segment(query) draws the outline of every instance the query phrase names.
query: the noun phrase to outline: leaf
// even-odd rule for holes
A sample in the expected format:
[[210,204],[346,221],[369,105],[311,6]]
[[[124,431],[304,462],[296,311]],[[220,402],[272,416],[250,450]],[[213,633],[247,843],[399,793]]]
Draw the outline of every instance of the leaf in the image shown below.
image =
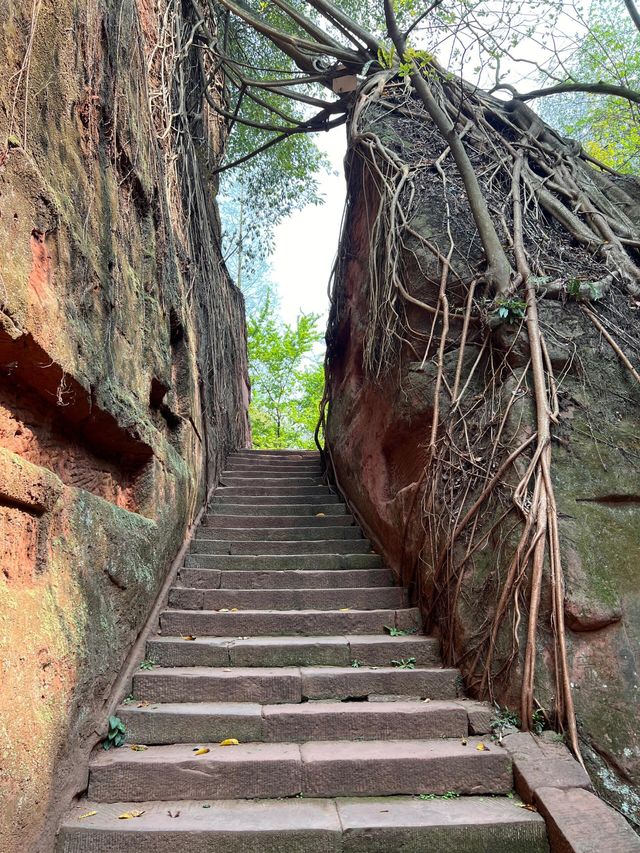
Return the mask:
[[144,811],[132,810],[133,811],[124,812],[117,817],[122,820],[129,819],[137,818],[141,816],[145,813]]
[[83,814],[78,817],[78,820],[82,820],[95,815],[97,814],[97,810],[93,810]]
[[196,756],[202,755],[206,754],[210,752],[210,749],[206,747],[200,747],[198,748],[194,748],[193,751]]
[[229,738],[220,742],[220,746],[234,746],[239,745],[239,741],[237,739],[233,738]]
[[185,635],[187,636],[182,636],[182,639],[186,641],[195,641],[196,639],[196,637],[192,635]]
[[461,745],[464,746],[466,746],[468,743],[467,739],[465,738],[464,737],[461,741]]
[[350,612],[351,608],[347,607],[343,607],[345,608],[339,608],[340,612]]
[[173,812],[170,810],[167,811],[168,816],[172,818],[176,818],[179,817],[181,813],[180,810]]
[[326,513],[320,512],[316,514],[316,517],[326,517],[325,514]]
[[238,612],[239,608],[235,607],[233,609],[232,607],[230,612]]
[[110,730],[111,729],[117,729],[119,722],[120,724],[120,719],[116,716],[110,716],[108,721]]
[[140,752],[148,750],[148,746],[140,744],[132,744],[128,747],[133,751]]
[[481,742],[476,745],[476,750],[479,751],[490,751],[489,749],[485,744]]

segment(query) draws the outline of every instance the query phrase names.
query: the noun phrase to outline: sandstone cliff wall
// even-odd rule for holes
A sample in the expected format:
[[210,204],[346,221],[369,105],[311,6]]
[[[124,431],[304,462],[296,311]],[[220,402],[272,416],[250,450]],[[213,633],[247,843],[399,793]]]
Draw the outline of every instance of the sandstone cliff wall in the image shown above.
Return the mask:
[[[640,638],[640,443],[640,397],[636,384],[575,303],[546,299],[539,304],[552,362],[561,379],[559,424],[554,428],[553,465],[567,586],[565,602],[572,686],[585,757],[598,790],[640,826],[640,719],[638,715]],[[363,355],[371,329],[381,315],[371,276],[371,233],[380,201],[379,173],[352,137],[347,163],[349,203],[340,247],[328,344],[330,404],[327,441],[341,489],[392,566],[422,604],[433,602],[433,566],[425,556],[425,530],[431,529],[421,509],[428,477],[428,447],[435,400],[435,356],[421,364],[433,317],[412,304],[395,307],[406,319],[404,342],[385,342],[388,366],[377,381],[363,368]],[[448,235],[444,215],[445,194],[452,211],[458,268],[471,271],[482,258],[462,188],[451,173],[445,191],[438,171],[427,167],[446,147],[398,116],[377,117],[371,129],[401,158],[413,144],[425,163],[409,226],[446,252]],[[480,632],[494,612],[507,549],[498,525],[465,564],[454,614],[454,661],[467,675]],[[531,389],[514,384],[516,372],[526,367],[528,354],[510,339],[507,375],[495,386],[487,380],[495,364],[480,352],[486,329],[471,333],[461,381],[473,373],[465,398],[482,405],[488,394],[496,394],[496,405],[513,397],[502,435],[505,442],[523,435],[523,426],[532,422]],[[408,231],[398,264],[412,297],[437,305],[439,281]],[[541,636],[536,695],[546,708],[552,707],[554,690],[548,599],[539,620]],[[508,678],[498,681],[497,700],[518,711],[521,662],[518,658]],[[453,465],[441,482],[438,511],[444,513],[450,486],[464,487],[465,468]],[[450,378],[455,368],[459,351],[453,329],[443,357]],[[631,334],[633,313],[628,300],[620,299],[615,317]],[[452,427],[445,388],[440,398],[442,430]],[[442,598],[431,615],[435,630],[446,611]],[[498,515],[480,517],[478,531],[490,530]],[[470,415],[469,430],[484,428]],[[498,639],[504,648],[510,641],[505,630]],[[525,605],[519,625],[522,632],[526,614]],[[455,305],[455,280],[449,302]],[[375,252],[387,251],[379,241]]]
[[[80,744],[88,743],[104,725],[104,705],[115,678],[142,625],[166,573],[226,454],[248,442],[244,304],[221,268],[216,252],[217,222],[208,170],[221,151],[221,135],[215,121],[198,109],[188,121],[187,147],[177,150],[165,125],[167,92],[161,93],[156,38],[164,6],[143,0],[35,0],[34,4],[0,0],[0,391],[0,847],[1,851],[51,850],[50,804],[62,803]],[[194,62],[184,62],[190,97],[198,97],[198,70]]]

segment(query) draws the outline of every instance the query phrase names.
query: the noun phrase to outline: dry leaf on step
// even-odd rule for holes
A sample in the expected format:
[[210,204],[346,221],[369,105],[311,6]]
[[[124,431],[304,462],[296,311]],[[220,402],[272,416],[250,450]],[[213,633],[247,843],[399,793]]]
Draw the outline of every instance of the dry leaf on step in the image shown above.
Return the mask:
[[463,738],[461,741],[461,745],[466,746],[468,742],[466,738]]
[[145,745],[137,744],[132,744],[128,747],[133,751],[145,751],[149,748]]
[[201,747],[199,748],[195,748],[193,751],[196,756],[202,755],[206,754],[210,752],[210,749],[205,747]]
[[239,741],[237,739],[233,738],[229,738],[220,742],[221,747],[222,746],[232,746],[239,745]]
[[196,637],[192,635],[185,635],[187,636],[182,636],[182,639],[186,641],[195,641],[196,639]]
[[146,812],[142,811],[133,810],[131,811],[122,813],[117,818],[122,820],[127,819],[137,818],[143,815]]
[[348,607],[343,607],[345,608],[339,608],[340,612],[348,612],[352,609]]
[[316,513],[316,517],[326,517],[325,514],[326,513],[318,512],[320,513]]
[[97,810],[93,810],[83,814],[78,817],[78,820],[82,820],[89,817],[93,816],[97,814]]
[[217,611],[220,612],[230,612],[229,609],[230,608],[221,608]]
[[180,816],[180,810],[173,812],[170,810],[167,811],[168,816],[172,818],[176,818]]
[[238,612],[239,608],[235,607],[233,608],[231,608],[230,612]]
[[476,745],[476,750],[481,751],[490,751],[488,747],[483,743],[481,742]]

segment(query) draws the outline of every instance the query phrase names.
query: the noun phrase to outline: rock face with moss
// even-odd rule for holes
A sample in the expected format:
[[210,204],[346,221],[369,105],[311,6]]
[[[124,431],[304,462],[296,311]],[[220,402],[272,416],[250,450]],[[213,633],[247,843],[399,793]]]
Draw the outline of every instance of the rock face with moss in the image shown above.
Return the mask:
[[[169,60],[156,49],[163,4],[65,0],[23,4],[5,1],[0,3],[0,49],[5,71],[0,82],[0,660],[0,848],[4,851],[50,849],[54,799],[63,805],[65,784],[77,785],[78,749],[100,730],[110,689],[194,517],[229,451],[246,445],[248,436],[244,312],[242,299],[222,271],[216,248],[217,221],[209,172],[221,150],[221,127],[205,112],[195,111],[178,149],[168,124],[172,93],[161,89],[162,63]],[[197,64],[183,64],[191,96],[199,87]]]
[[[426,623],[441,636],[448,661],[462,668],[470,690],[519,712],[530,586],[527,571],[515,576],[517,593],[492,641],[491,629],[524,520],[512,496],[532,457],[526,452],[502,469],[498,466],[517,447],[534,440],[536,424],[523,302],[496,303],[481,281],[483,256],[461,183],[442,140],[402,90],[388,86],[379,108],[358,104],[350,131],[347,215],[340,246],[328,340],[328,446],[339,484],[372,538],[422,606]],[[537,303],[547,347],[546,369],[557,378],[549,396],[558,403],[552,428],[552,477],[555,488],[565,589],[563,606],[571,686],[583,755],[597,789],[640,827],[640,717],[637,712],[640,698],[640,387],[587,313],[595,313],[638,364],[637,302],[607,278],[607,268],[583,252],[539,210],[535,230],[524,235],[531,264],[555,266],[556,275],[540,277]],[[537,630],[535,698],[546,711],[553,709],[556,697],[550,570],[546,562]],[[511,224],[510,181],[490,159],[490,149],[474,142],[468,147],[493,211],[501,211],[505,233]],[[442,296],[442,260],[449,254],[452,273]],[[553,725],[553,714],[538,712],[530,724]],[[628,195],[638,197],[638,182],[625,178]],[[478,500],[482,508],[467,525],[464,518]],[[491,642],[491,679],[482,680]],[[431,432],[435,413],[439,419],[435,438]],[[482,495],[495,476],[489,498]]]

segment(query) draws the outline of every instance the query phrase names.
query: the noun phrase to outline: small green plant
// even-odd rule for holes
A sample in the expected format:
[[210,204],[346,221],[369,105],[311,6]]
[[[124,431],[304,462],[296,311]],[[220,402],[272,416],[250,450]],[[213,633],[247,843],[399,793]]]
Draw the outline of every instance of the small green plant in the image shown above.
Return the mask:
[[566,292],[569,297],[577,301],[581,302],[598,301],[602,295],[602,291],[595,282],[589,281],[583,281],[578,278],[574,278],[567,281],[566,286]]
[[417,633],[417,627],[415,628],[404,630],[406,629],[401,629],[391,626],[384,625],[384,630],[392,637],[408,636]]
[[134,701],[134,697],[132,693],[130,693],[123,701],[123,705],[128,705],[133,703]]
[[518,323],[525,318],[526,304],[523,300],[516,298],[503,298],[496,300],[496,313],[499,318],[510,324]]
[[361,661],[357,659],[353,659],[351,662],[351,667],[354,668],[358,668],[362,666],[362,662]]
[[416,657],[405,658],[395,659],[391,661],[392,665],[393,666],[399,669],[408,670],[414,670],[416,663]]
[[437,799],[450,800],[459,798],[460,794],[453,791],[449,791],[441,795],[439,795],[432,793],[423,793],[419,795],[419,799],[424,800],[433,800]]
[[511,710],[507,707],[501,707],[496,704],[496,714],[489,724],[494,738],[501,739],[506,729],[511,728],[520,728],[521,722],[517,712]]
[[533,712],[532,717],[532,729],[535,734],[539,735],[543,732],[546,727],[546,719],[545,712],[543,708],[538,708]]
[[103,749],[108,750],[113,747],[121,747],[125,741],[125,725],[119,717],[115,716],[109,716],[109,726],[107,736],[103,741]]
[[378,62],[381,68],[391,69],[393,67],[395,58],[396,50],[395,46],[392,45],[389,49],[382,46],[378,49]]
[[144,659],[140,664],[140,669],[145,670],[152,670],[157,664],[157,660],[148,659]]

